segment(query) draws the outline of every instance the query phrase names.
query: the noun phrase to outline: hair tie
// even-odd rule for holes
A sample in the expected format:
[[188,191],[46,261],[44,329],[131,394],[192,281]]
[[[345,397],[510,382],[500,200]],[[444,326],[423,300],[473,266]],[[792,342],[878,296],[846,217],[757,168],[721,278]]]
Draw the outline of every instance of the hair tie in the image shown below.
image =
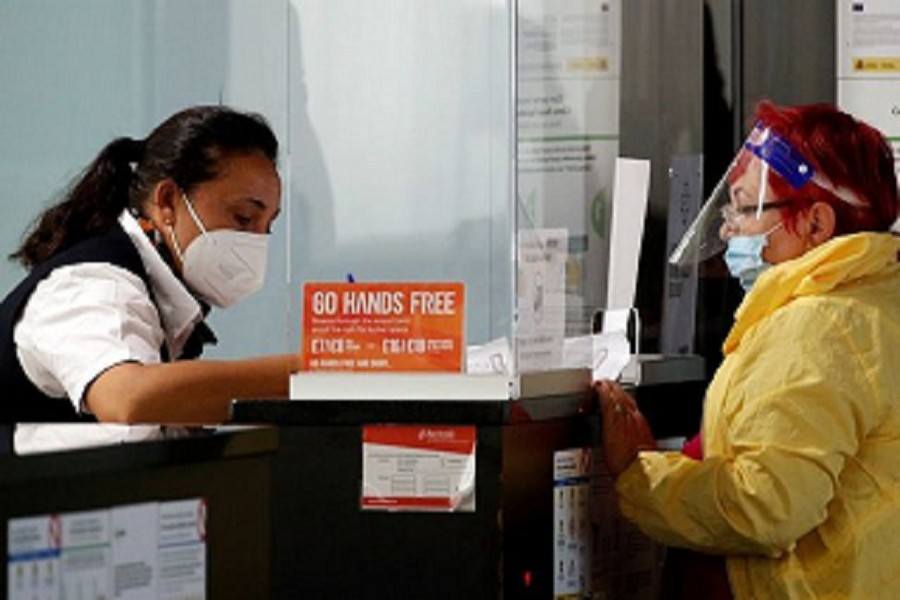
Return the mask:
[[143,158],[146,147],[146,140],[137,140],[130,138],[125,138],[125,152],[128,162],[133,163],[139,163]]

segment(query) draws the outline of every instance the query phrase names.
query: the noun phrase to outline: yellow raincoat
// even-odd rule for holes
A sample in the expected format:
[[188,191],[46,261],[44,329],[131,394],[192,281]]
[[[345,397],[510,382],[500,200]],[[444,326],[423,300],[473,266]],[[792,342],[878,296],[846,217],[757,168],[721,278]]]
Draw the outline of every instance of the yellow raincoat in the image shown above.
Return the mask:
[[673,452],[645,452],[616,480],[622,513],[651,536],[666,544],[726,555],[730,585],[736,599],[825,598],[894,599],[900,597],[900,262],[900,238],[885,234],[866,233],[842,236],[765,272],[745,297],[724,347],[725,358],[707,391],[702,428],[705,459],[699,462]]

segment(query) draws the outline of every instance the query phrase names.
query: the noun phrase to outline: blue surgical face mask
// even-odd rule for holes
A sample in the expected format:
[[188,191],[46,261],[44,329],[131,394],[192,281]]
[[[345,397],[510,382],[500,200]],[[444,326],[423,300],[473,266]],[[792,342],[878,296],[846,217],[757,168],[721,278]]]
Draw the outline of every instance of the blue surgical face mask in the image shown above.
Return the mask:
[[763,250],[768,244],[768,236],[783,224],[779,223],[765,233],[753,235],[734,235],[728,239],[725,260],[731,275],[738,279],[746,293],[753,286],[760,274],[773,265],[765,260],[762,255]]

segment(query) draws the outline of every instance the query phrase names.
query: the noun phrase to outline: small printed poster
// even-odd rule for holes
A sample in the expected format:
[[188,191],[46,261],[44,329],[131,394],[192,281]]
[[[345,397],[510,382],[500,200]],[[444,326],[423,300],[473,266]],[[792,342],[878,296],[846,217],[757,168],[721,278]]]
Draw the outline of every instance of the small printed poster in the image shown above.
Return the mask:
[[72,598],[88,598],[126,600],[203,600],[206,596],[207,569],[206,526],[207,505],[204,497],[191,499],[123,505],[89,511],[41,515],[10,519],[7,523],[7,597],[11,600],[56,600]]
[[158,505],[154,502],[113,507],[109,512],[112,534],[112,552],[111,569],[114,598],[122,600],[155,600],[158,596],[158,547],[157,543],[158,529]]
[[160,600],[178,600],[199,599],[205,597],[207,564],[206,555],[206,522],[207,504],[204,498],[193,499],[160,503],[158,514],[158,563],[159,575],[158,594]]
[[113,598],[110,570],[112,549],[109,510],[104,510],[90,511],[64,514],[60,515],[62,548],[60,569],[61,591],[61,598]]
[[60,581],[61,529],[59,515],[43,515],[9,520],[7,527],[7,597],[11,600],[57,600],[60,596]]
[[406,283],[306,283],[304,287],[302,366],[305,371],[413,372],[420,371],[462,372],[464,364],[464,284],[457,282],[410,282]]
[[568,237],[565,229],[519,230],[518,235],[518,256],[516,356],[517,371],[522,372],[549,370],[562,367],[565,330],[565,273],[568,250]]
[[476,428],[471,426],[428,426],[372,425],[363,427],[363,484],[361,507],[368,510],[473,512],[475,508]]
[[894,0],[838,0],[838,78],[850,77],[859,79],[896,78],[900,72],[900,5]]
[[589,447],[557,451],[554,455],[554,600],[580,600],[591,597],[591,558],[592,540],[591,517],[591,489],[592,455]]
[[[900,177],[900,91],[900,4],[895,0],[838,0],[838,62],[837,103],[839,107],[878,129],[884,134],[894,153],[896,174]],[[900,231],[900,218],[894,223],[894,231]]]

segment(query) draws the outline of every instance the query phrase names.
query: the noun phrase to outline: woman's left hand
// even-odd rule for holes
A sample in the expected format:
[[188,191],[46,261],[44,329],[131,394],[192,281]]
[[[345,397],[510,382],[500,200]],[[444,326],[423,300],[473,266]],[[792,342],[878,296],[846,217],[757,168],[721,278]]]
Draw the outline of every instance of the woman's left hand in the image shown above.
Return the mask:
[[656,449],[656,443],[649,425],[637,406],[635,400],[616,383],[606,380],[595,382],[594,387],[599,397],[602,417],[602,445],[604,457],[608,470],[615,477],[625,470],[636,458],[640,450]]

